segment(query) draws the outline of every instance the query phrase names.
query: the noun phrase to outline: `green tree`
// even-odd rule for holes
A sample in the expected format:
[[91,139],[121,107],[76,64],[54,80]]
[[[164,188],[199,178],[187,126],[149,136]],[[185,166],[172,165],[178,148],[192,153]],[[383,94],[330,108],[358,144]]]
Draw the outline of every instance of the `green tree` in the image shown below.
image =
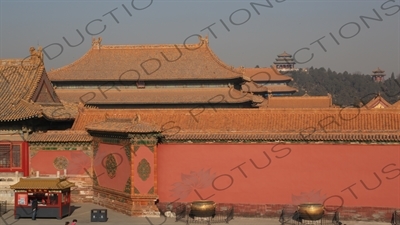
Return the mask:
[[[400,76],[398,81],[399,85],[392,79],[388,79],[392,81],[385,81],[385,83],[377,83],[373,81],[370,76],[363,75],[360,73],[354,74],[350,74],[346,71],[342,73],[338,73],[330,69],[310,67],[308,74],[304,72],[298,71],[293,72],[292,75],[293,80],[288,85],[298,88],[298,92],[294,94],[300,96],[307,92],[310,95],[318,96],[330,94],[332,95],[333,103],[337,105],[344,106],[365,104],[375,97],[379,92],[383,92],[382,87],[386,92],[391,90],[392,95],[395,92],[400,92]],[[399,98],[399,96],[390,97],[389,95],[385,95],[381,94],[387,101],[392,102]]]

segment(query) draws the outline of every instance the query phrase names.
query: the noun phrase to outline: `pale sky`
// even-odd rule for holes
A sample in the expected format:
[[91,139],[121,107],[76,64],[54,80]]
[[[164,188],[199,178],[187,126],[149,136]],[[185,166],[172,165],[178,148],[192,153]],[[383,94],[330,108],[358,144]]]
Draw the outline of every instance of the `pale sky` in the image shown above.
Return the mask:
[[[101,37],[104,45],[119,44],[183,44],[188,37],[194,34],[209,35],[210,46],[218,57],[228,65],[250,67],[258,65],[265,67],[271,66],[277,55],[285,51],[292,55],[296,53],[297,67],[324,67],[339,72],[347,71],[351,73],[358,71],[368,75],[379,66],[389,75],[393,72],[397,75],[400,71],[400,0],[369,1],[365,0],[255,0],[249,1],[211,0],[136,0],[130,1],[74,0],[70,1],[54,0],[30,1],[8,0],[0,0],[0,58],[23,58],[29,55],[29,47],[47,46],[46,51],[52,59],[46,58],[45,63],[47,70],[64,66],[78,59],[90,49],[92,36]],[[187,43],[197,42],[197,37],[187,39]],[[77,47],[70,47],[62,37]],[[83,43],[78,33],[77,28],[84,38]]]

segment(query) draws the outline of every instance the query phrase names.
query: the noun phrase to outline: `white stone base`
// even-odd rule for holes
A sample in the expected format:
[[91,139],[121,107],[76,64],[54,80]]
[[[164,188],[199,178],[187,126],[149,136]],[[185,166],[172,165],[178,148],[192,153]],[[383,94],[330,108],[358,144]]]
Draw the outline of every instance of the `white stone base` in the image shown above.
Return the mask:
[[164,213],[165,217],[170,218],[175,218],[176,217],[175,213],[170,211],[167,211]]
[[7,204],[10,205],[14,205],[14,199],[15,201],[14,194],[14,190],[10,188],[10,185],[13,185],[19,182],[20,178],[21,177],[17,177],[15,173],[0,173],[0,200],[3,201],[7,201]]
[[143,216],[141,217],[147,217],[151,218],[152,217],[156,218],[157,217],[159,218],[161,216],[159,211],[149,210],[143,210]]

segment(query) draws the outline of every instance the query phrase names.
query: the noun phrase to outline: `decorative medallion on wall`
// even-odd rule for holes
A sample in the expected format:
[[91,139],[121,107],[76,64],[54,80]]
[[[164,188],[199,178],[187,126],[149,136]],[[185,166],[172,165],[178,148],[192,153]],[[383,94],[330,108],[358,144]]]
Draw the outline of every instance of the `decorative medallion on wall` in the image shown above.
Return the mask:
[[152,187],[148,192],[148,194],[154,194],[154,187]]
[[94,159],[98,151],[99,145],[99,143],[97,139],[99,138],[97,138],[93,140],[93,157]]
[[105,159],[105,166],[108,176],[112,179],[116,176],[116,172],[118,165],[116,160],[113,154],[108,154],[106,158]]
[[146,159],[142,159],[139,163],[137,169],[138,174],[140,178],[144,181],[146,181],[149,177],[151,172],[151,168],[149,163]]
[[126,183],[125,187],[124,192],[130,194],[131,192],[131,178],[129,178]]
[[140,194],[139,190],[135,187],[134,188],[134,194]]
[[63,156],[59,156],[54,159],[53,164],[56,169],[61,170],[66,169],[68,166],[68,162],[67,158],[66,158]]
[[131,151],[130,144],[129,142],[124,144],[124,149],[127,157],[130,163],[131,161]]

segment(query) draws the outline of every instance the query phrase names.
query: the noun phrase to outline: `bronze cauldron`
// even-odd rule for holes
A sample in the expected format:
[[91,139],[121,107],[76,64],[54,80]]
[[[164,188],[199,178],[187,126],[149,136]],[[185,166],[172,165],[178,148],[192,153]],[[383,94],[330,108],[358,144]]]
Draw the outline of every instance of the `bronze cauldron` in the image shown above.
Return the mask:
[[324,214],[324,207],[322,204],[316,203],[303,203],[298,206],[298,211],[300,215],[300,219],[301,218],[305,220],[317,220],[321,219]]
[[213,217],[215,216],[216,204],[214,201],[204,200],[198,200],[200,201],[195,201],[191,203],[191,207],[190,214],[191,216],[200,217]]

